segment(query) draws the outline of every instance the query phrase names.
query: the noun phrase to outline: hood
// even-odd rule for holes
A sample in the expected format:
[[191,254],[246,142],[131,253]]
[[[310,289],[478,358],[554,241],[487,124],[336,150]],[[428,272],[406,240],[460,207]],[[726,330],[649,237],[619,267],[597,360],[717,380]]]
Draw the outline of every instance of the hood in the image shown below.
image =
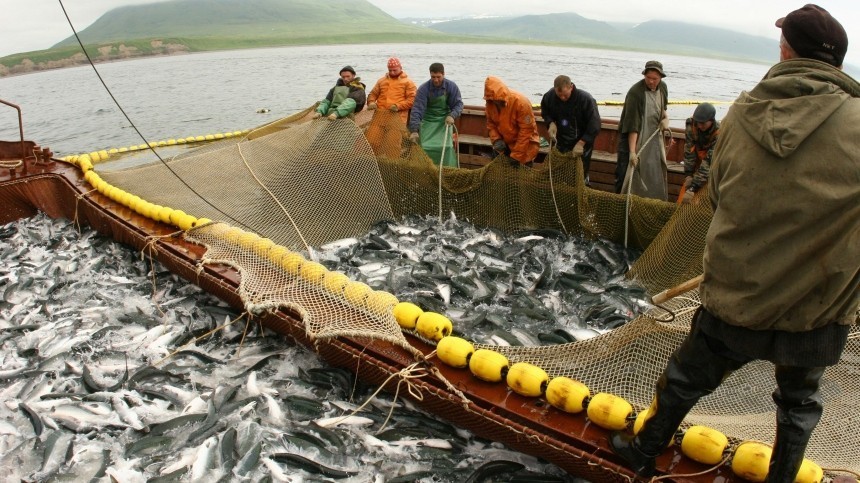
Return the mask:
[[780,158],[788,157],[817,129],[850,98],[860,95],[857,82],[843,72],[824,63],[807,59],[795,59],[779,63],[774,66],[752,92],[743,92],[734,103],[732,120],[740,124],[761,147]]
[[484,99],[487,101],[506,101],[510,95],[510,90],[498,77],[490,76],[485,80],[484,91]]

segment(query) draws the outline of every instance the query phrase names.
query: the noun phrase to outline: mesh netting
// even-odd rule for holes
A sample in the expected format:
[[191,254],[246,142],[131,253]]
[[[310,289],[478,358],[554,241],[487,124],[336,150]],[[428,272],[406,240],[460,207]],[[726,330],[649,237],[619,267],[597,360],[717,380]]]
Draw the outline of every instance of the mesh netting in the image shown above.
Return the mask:
[[[219,141],[161,163],[132,166],[120,163],[98,165],[98,172],[106,181],[149,201],[220,222],[189,230],[185,236],[208,247],[205,263],[227,263],[242,272],[240,293],[249,310],[258,311],[280,306],[290,306],[303,315],[308,333],[313,339],[345,335],[381,338],[409,348],[391,311],[396,299],[296,254],[331,241],[361,235],[380,220],[395,220],[406,215],[455,215],[474,224],[513,233],[530,229],[546,229],[594,239],[603,238],[645,250],[628,274],[653,294],[701,274],[705,234],[712,214],[708,203],[681,205],[587,189],[578,155],[551,152],[545,161],[532,168],[512,167],[501,157],[478,169],[437,168],[417,145],[411,144],[399,116],[385,111],[363,112],[354,119],[309,121],[313,108],[257,129],[244,138]],[[656,307],[619,329],[585,341],[562,345],[531,347],[493,347],[514,361],[530,362],[543,368],[551,376],[566,376],[584,382],[593,392],[609,392],[623,397],[640,409],[649,406],[655,382],[669,357],[688,332],[691,315],[700,302],[695,290],[666,304],[672,313]],[[701,400],[684,423],[716,427],[734,440],[773,441],[776,410],[770,396],[775,386],[772,364],[756,361],[731,376],[715,393]],[[860,470],[860,434],[842,429],[859,420],[854,404],[860,394],[858,329],[854,328],[841,363],[828,369],[821,384],[826,412],[811,441],[806,456],[824,467]]]

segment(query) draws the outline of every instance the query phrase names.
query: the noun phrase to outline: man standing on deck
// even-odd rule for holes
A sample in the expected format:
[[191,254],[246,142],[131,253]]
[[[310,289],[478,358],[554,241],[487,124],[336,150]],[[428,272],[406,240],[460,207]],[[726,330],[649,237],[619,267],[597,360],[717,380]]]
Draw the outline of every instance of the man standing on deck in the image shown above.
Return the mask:
[[331,89],[325,99],[321,101],[313,116],[314,119],[326,116],[331,120],[341,118],[361,111],[364,107],[366,101],[365,86],[356,75],[355,70],[350,66],[344,66],[339,73],[340,77],[336,82],[335,86]]
[[[445,77],[443,63],[432,63],[429,68],[431,79],[419,86],[409,120],[410,140],[415,143],[419,143],[424,150],[436,165],[442,164],[447,167],[458,167],[457,154],[453,148],[453,132],[455,120],[459,117],[463,109],[463,104],[460,91],[457,85]],[[444,145],[444,159],[441,157]]]
[[[401,151],[401,142],[404,137],[403,132],[408,120],[409,112],[413,105],[416,93],[416,86],[410,77],[403,71],[400,60],[395,57],[390,57],[387,64],[388,73],[379,79],[367,97],[369,111],[379,109],[388,114],[376,114],[368,129],[366,136],[377,155],[392,158],[399,158]],[[396,115],[400,122],[394,122],[392,113]]]
[[[647,62],[642,73],[643,79],[632,86],[627,93],[619,122],[619,138],[615,176],[615,193],[627,192],[625,181],[632,183],[631,194],[667,201],[668,197],[667,170],[664,156],[662,138],[657,131],[665,132],[669,130],[667,109],[668,103],[668,87],[662,79],[666,76],[660,62],[653,60]],[[628,170],[632,171],[628,177]]]
[[600,132],[601,122],[595,99],[587,92],[576,88],[569,77],[565,75],[560,75],[555,78],[554,87],[545,93],[541,102],[541,116],[546,123],[549,137],[557,142],[557,149],[562,153],[570,152],[581,139],[584,143],[582,157],[583,173],[585,184],[589,185],[589,170],[595,139]]
[[495,153],[509,156],[512,166],[516,167],[532,164],[539,151],[539,137],[531,103],[526,96],[518,92],[511,90],[498,78],[490,76],[485,79],[484,96],[486,103],[485,112],[490,139]]
[[678,199],[679,203],[692,203],[696,193],[707,184],[714,147],[718,139],[720,123],[715,119],[716,109],[711,103],[702,103],[697,106],[692,117],[686,120],[685,135],[684,168],[686,178]]
[[701,397],[711,393],[733,372],[752,360],[768,360],[775,365],[776,436],[766,482],[794,482],[812,433],[824,411],[819,386],[826,367],[839,362],[860,303],[860,141],[860,84],[841,70],[849,41],[843,26],[825,10],[810,3],[775,22],[781,29],[780,60],[750,92],[742,92],[725,117],[711,168],[708,193],[715,212],[707,234],[703,260],[704,278],[700,288],[702,305],[693,318],[689,334],[670,359],[657,384],[649,415],[637,437],[618,432],[609,439],[614,449],[641,477],[653,474],[655,459],[665,448],[685,416]]

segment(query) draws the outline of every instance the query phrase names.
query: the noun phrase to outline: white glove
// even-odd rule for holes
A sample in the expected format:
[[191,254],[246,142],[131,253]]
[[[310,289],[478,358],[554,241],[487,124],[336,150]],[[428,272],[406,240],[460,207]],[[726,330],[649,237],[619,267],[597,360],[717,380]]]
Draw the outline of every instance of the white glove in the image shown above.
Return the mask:
[[549,135],[552,140],[556,140],[557,131],[557,127],[555,123],[551,122],[548,127],[548,133]]
[[410,141],[416,144],[418,144],[420,140],[420,136],[418,132],[412,132],[409,137]]
[[317,119],[321,117],[323,115],[319,112],[314,112],[313,116],[312,114],[312,119]]
[[686,189],[690,187],[692,183],[694,177],[688,176],[684,179],[683,186]]
[[450,115],[445,118],[445,123],[449,125],[453,125],[455,123],[455,119],[451,116]]
[[695,192],[691,191],[685,191],[684,195],[682,199],[682,204],[688,204],[692,203],[695,197]]
[[663,132],[668,131],[670,131],[669,122],[669,121],[668,117],[664,117],[663,119],[662,117],[660,124],[660,128]]
[[634,168],[638,165],[639,161],[639,157],[637,153],[633,152],[631,152],[629,156],[629,164],[631,164]]
[[373,102],[370,103],[366,105],[368,110],[373,110],[377,109],[377,103]]
[[338,119],[337,113],[335,111],[328,116],[329,121],[330,120],[334,120]]
[[396,104],[392,104],[389,109],[390,112],[398,112],[398,107]]

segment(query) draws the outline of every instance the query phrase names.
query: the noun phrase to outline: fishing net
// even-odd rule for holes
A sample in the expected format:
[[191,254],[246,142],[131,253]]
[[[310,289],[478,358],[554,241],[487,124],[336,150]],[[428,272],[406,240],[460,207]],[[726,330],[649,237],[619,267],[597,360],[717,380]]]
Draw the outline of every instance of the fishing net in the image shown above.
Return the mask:
[[[309,338],[322,339],[344,335],[381,338],[412,350],[391,312],[397,298],[349,279],[335,268],[312,261],[313,247],[365,233],[376,223],[409,215],[448,216],[511,233],[539,229],[627,244],[644,250],[628,274],[653,294],[701,274],[705,234],[712,214],[708,203],[680,205],[593,190],[585,186],[579,155],[551,151],[544,162],[528,168],[511,166],[502,156],[477,169],[437,168],[417,145],[411,143],[398,114],[385,111],[364,112],[352,119],[310,120],[311,108],[250,132],[246,137],[221,140],[160,162],[99,164],[95,168],[104,180],[146,200],[217,221],[188,231],[185,237],[208,247],[204,263],[225,263],[241,271],[240,294],[248,309],[257,312],[287,305],[302,314]],[[541,367],[552,377],[564,376],[584,382],[592,391],[617,394],[641,410],[650,404],[654,385],[670,355],[687,334],[692,314],[699,303],[695,290],[645,314],[612,332],[571,344],[528,347],[488,347],[507,355],[512,362],[525,361]],[[685,421],[685,425],[702,424],[723,431],[735,442],[746,440],[774,441],[773,365],[757,361],[732,374],[716,392],[702,399]],[[860,433],[843,430],[858,420],[855,404],[860,392],[857,376],[860,359],[860,344],[855,326],[841,363],[827,370],[822,383],[825,413],[806,454],[824,468],[843,468],[860,472]]]

